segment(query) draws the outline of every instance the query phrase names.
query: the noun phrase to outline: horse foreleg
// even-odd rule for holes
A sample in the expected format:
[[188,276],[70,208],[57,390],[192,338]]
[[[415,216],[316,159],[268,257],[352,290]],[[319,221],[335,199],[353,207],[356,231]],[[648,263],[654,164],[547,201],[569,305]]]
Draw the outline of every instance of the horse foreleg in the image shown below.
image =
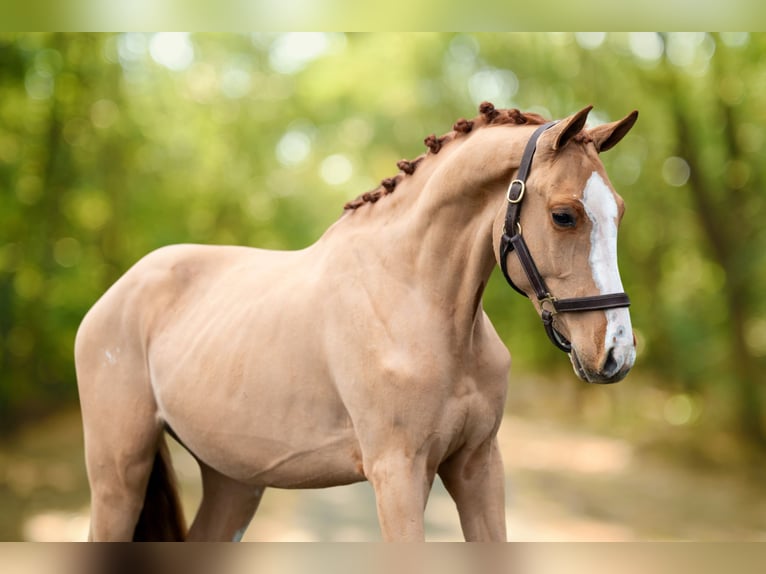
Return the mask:
[[456,503],[464,536],[466,541],[506,541],[504,478],[502,460],[495,437],[474,449],[465,448],[456,453],[439,467],[439,474],[446,488]]
[[424,520],[423,515],[431,483],[427,476],[425,461],[408,457],[404,454],[396,453],[379,458],[372,463],[368,477],[375,491],[378,517],[384,541],[424,541]]
[[203,488],[203,498],[199,509],[187,536],[187,540],[198,541],[240,541],[260,502],[264,488],[244,484],[223,475],[200,462]]

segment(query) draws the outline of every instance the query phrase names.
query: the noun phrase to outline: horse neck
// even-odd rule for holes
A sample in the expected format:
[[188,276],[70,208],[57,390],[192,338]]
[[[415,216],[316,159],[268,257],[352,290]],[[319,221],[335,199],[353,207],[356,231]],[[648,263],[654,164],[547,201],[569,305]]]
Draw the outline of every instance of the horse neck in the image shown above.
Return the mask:
[[471,175],[478,169],[474,166],[460,165],[459,141],[441,150],[437,157],[430,157],[419,166],[416,172],[398,185],[394,193],[385,196],[373,205],[364,205],[354,212],[345,214],[336,225],[342,243],[359,247],[357,261],[363,260],[374,277],[405,283],[434,302],[434,308],[444,310],[457,338],[471,337],[481,318],[481,296],[496,262],[492,244],[492,228],[502,192],[498,188],[503,182],[483,183]]

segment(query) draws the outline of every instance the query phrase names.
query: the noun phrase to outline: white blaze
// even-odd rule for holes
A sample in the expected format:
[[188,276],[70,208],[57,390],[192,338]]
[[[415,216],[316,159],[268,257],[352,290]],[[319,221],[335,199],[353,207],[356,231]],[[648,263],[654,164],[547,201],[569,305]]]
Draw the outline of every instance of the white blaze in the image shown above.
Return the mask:
[[[618,206],[612,191],[597,172],[593,172],[586,184],[583,195],[582,203],[592,225],[589,261],[594,281],[601,294],[620,293],[624,290],[620,278],[617,260],[617,226]],[[605,338],[605,350],[614,347],[613,356],[617,362],[626,365],[632,365],[635,358],[635,353],[630,316],[627,308],[606,310],[607,326]]]

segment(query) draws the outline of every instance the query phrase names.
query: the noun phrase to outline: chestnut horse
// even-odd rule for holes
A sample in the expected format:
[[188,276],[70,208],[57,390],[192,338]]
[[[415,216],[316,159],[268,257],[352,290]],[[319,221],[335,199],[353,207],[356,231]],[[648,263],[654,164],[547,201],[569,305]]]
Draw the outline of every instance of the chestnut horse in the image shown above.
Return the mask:
[[[429,150],[414,161],[399,161],[400,174],[346,205],[343,215],[312,245],[296,252],[273,251],[237,246],[173,245],[148,254],[123,275],[87,313],[76,336],[75,352],[91,497],[90,539],[115,541],[157,539],[238,540],[253,517],[265,488],[320,488],[369,480],[374,489],[380,527],[385,541],[424,540],[423,511],[437,472],[456,504],[465,540],[506,540],[503,469],[496,437],[503,413],[510,362],[509,354],[482,307],[482,293],[499,258],[513,285],[529,296],[582,379],[602,383],[620,381],[633,365],[636,350],[625,295],[611,302],[566,310],[564,302],[608,299],[622,290],[615,246],[624,203],[610,184],[598,154],[616,144],[634,124],[636,111],[620,121],[584,129],[590,107],[550,126],[538,115],[498,109],[485,102],[475,120],[460,120],[446,136],[426,138]],[[167,451],[165,431],[176,437],[200,464],[203,488],[202,503],[188,532],[184,526]],[[515,239],[523,238],[536,278]]]

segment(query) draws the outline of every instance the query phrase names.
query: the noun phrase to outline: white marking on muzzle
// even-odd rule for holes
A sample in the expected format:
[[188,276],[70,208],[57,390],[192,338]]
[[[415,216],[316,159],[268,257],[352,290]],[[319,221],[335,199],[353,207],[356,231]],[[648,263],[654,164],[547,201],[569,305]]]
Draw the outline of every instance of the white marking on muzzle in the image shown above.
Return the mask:
[[[612,191],[597,172],[593,172],[586,184],[582,201],[585,211],[592,223],[591,246],[589,261],[595,285],[602,294],[623,292],[617,261],[617,226],[618,206]],[[613,348],[613,358],[624,367],[631,367],[635,359],[635,351],[630,316],[627,308],[605,310],[607,325],[604,345],[605,349]]]

